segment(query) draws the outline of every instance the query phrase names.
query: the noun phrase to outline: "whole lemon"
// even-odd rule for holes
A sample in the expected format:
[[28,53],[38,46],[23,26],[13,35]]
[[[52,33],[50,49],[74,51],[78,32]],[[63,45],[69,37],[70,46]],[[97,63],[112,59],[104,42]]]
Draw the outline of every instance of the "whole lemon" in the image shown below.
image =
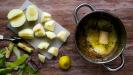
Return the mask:
[[63,56],[59,58],[59,67],[62,69],[66,70],[70,68],[71,64],[71,58],[68,56]]

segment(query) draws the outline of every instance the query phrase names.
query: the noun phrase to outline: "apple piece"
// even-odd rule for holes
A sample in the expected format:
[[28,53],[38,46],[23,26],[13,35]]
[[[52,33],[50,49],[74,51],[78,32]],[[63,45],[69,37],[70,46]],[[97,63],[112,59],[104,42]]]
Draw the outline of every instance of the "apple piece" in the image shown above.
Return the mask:
[[36,37],[41,37],[45,36],[45,31],[42,25],[40,23],[36,25],[33,27],[33,30]]
[[55,22],[53,20],[49,20],[51,21],[47,21],[44,25],[44,28],[49,31],[54,31],[55,27]]
[[27,8],[26,13],[26,17],[28,21],[36,21],[38,18],[38,11],[36,6],[34,5],[29,5]]
[[19,9],[14,9],[10,11],[7,16],[9,18],[7,19],[12,19],[19,15],[23,14],[23,11]]
[[49,20],[51,20],[52,16],[52,15],[46,12],[43,12],[41,16],[41,23],[43,23]]
[[33,30],[31,29],[24,29],[18,32],[18,36],[24,39],[33,39],[34,37]]
[[66,41],[69,35],[69,33],[65,31],[61,31],[57,34],[57,38],[64,42]]
[[104,31],[100,31],[99,42],[101,44],[108,44],[109,40],[108,39],[108,32]]
[[23,25],[24,25],[24,24],[26,20],[26,18],[23,11],[19,9],[15,9],[11,10],[8,14],[8,16],[7,16],[9,20],[12,27],[19,27]]
[[54,47],[50,47],[52,48],[49,48],[48,53],[52,54],[53,56],[57,56],[58,54],[58,48]]
[[38,54],[39,61],[40,60],[43,64],[45,61],[45,56],[41,54]]
[[56,34],[53,32],[48,31],[47,33],[46,31],[46,35],[49,39],[53,40],[52,39],[56,38]]
[[50,44],[47,42],[41,42],[38,46],[39,49],[47,49],[48,48]]
[[11,20],[10,21],[12,27],[19,27],[23,25],[24,25],[25,21],[26,23],[26,18],[24,14],[20,14],[22,15],[16,17]]

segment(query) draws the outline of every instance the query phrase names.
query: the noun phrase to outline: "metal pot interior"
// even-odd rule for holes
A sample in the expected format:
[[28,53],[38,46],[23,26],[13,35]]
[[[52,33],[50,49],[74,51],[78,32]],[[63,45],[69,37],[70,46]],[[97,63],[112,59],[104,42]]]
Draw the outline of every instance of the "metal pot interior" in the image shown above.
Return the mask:
[[[77,27],[75,35],[76,40],[76,44],[79,52],[81,55],[82,56],[87,60],[93,63],[97,63],[97,64],[110,62],[111,61],[118,57],[122,52],[123,51],[126,44],[126,32],[124,27],[122,23],[119,18],[116,17],[109,13],[101,11],[97,11],[93,12],[87,15],[81,19]],[[103,19],[111,23],[116,31],[117,35],[117,42],[116,46],[115,46],[113,51],[107,56],[103,58],[93,58],[93,55],[92,56],[92,57],[91,57],[87,55],[86,54],[82,49],[84,48],[81,48],[81,43],[83,42],[79,41],[81,38],[85,41],[86,41],[86,33],[87,35],[86,30],[89,29],[91,27],[93,28],[97,23],[97,22],[101,20],[102,19]],[[104,30],[108,30],[110,29],[106,29]],[[81,37],[82,35],[83,37],[83,38]],[[91,19],[91,23],[90,21]],[[85,45],[85,42],[84,43]]]

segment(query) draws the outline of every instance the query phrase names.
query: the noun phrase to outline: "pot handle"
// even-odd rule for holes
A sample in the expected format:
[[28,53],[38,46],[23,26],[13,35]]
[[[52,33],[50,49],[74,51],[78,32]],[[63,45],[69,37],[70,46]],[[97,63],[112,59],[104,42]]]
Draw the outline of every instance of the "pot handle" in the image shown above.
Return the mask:
[[80,20],[78,16],[78,12],[80,8],[84,7],[88,7],[92,10],[90,11],[95,11],[94,7],[92,5],[85,3],[82,4],[76,7],[76,9],[74,11],[74,18],[77,25],[79,21]]
[[121,63],[118,67],[114,68],[110,68],[107,64],[103,64],[104,67],[110,71],[117,71],[121,69],[124,65],[125,61],[124,59],[124,55],[122,53],[120,56],[121,60]]

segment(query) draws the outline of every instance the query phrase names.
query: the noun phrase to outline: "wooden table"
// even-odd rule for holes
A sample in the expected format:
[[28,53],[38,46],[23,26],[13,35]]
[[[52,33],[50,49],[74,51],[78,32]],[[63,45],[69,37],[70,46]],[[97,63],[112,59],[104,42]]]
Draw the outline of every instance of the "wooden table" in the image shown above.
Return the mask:
[[[133,73],[133,28],[133,0],[30,0],[34,3],[40,8],[52,14],[55,20],[60,23],[60,24],[71,32],[71,36],[70,36],[68,41],[59,49],[63,51],[64,55],[68,55],[71,56],[72,60],[72,67],[68,71],[64,71],[58,68],[58,58],[48,61],[44,64],[42,65],[42,69],[40,69],[40,75],[132,75]],[[74,41],[74,33],[76,25],[74,24],[73,13],[74,8],[81,3],[89,3],[95,6],[96,9],[103,9],[107,10],[112,13],[118,16],[122,21],[127,31],[127,44],[126,48],[124,52],[125,60],[125,66],[120,70],[116,72],[110,72],[103,67],[102,65],[98,65],[90,63],[83,59],[78,53],[75,46]],[[10,9],[18,8],[23,4],[24,0],[0,0],[0,33],[6,35],[13,35],[13,34],[7,27],[8,21],[6,16]],[[4,47],[6,46],[8,42],[2,41],[4,42],[0,42],[0,47]],[[119,60],[117,60],[111,65],[115,65],[119,64]],[[85,9],[81,9],[83,10],[79,13],[81,14],[83,14],[86,12]]]

